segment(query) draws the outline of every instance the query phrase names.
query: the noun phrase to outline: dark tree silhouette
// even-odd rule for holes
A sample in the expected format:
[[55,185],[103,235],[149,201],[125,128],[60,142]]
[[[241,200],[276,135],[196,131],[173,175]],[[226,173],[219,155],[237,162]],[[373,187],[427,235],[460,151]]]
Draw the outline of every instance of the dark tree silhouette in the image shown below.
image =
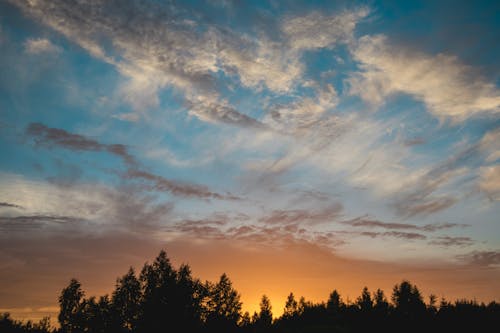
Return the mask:
[[241,316],[241,309],[242,305],[239,293],[232,287],[232,283],[226,274],[224,272],[216,285],[208,285],[209,291],[209,299],[207,303],[207,326],[214,330],[226,331],[234,331],[238,326]]
[[266,332],[270,330],[272,323],[273,319],[272,308],[270,300],[266,295],[263,295],[259,304],[260,310],[257,316],[254,320],[254,324],[258,332]]
[[288,296],[285,305],[283,316],[286,319],[290,319],[298,315],[299,311],[299,307],[298,303],[295,299],[294,294],[291,292]]
[[83,324],[82,309],[84,293],[79,282],[75,279],[72,278],[68,286],[62,290],[59,300],[60,310],[58,318],[61,328],[62,333],[75,333],[84,331]]
[[140,313],[140,304],[142,297],[140,281],[136,277],[134,269],[131,267],[127,273],[121,278],[117,279],[115,289],[112,295],[112,310],[115,315],[115,321],[113,324],[115,331],[127,332],[132,331],[136,328]]
[[362,295],[358,297],[356,301],[356,305],[360,308],[361,311],[366,312],[371,311],[373,307],[373,301],[367,287],[364,287],[362,291]]

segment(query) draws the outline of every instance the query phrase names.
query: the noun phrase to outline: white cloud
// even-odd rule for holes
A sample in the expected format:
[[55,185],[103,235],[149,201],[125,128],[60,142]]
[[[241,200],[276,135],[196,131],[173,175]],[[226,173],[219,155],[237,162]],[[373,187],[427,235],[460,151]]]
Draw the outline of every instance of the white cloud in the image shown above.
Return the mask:
[[481,150],[487,154],[486,161],[489,162],[494,162],[500,159],[500,144],[499,146],[500,138],[500,128],[488,132],[484,135],[480,142],[480,146]]
[[61,52],[61,48],[55,45],[49,40],[45,38],[30,38],[25,41],[24,45],[25,47],[25,51],[30,54],[55,53],[57,53]]
[[281,28],[286,37],[288,38],[290,46],[294,49],[301,50],[330,47],[337,43],[350,41],[353,36],[353,32],[358,22],[369,14],[369,9],[364,7],[353,11],[345,11],[337,15],[328,16],[318,12],[314,12],[307,15],[287,19],[283,21]]
[[352,49],[353,56],[360,64],[361,70],[353,75],[348,79],[351,94],[358,94],[366,101],[375,105],[381,105],[387,96],[396,93],[406,93],[425,103],[430,113],[439,118],[450,118],[454,120],[461,121],[481,113],[500,113],[500,91],[491,83],[487,82],[475,73],[473,68],[461,63],[456,57],[442,54],[433,56],[408,50],[389,43],[384,35],[362,37]]
[[338,102],[338,97],[336,92],[332,85],[329,84],[321,89],[317,88],[316,96],[312,97],[305,97],[293,103],[285,105],[275,105],[271,107],[268,113],[263,121],[276,129],[287,133],[300,134],[305,130],[307,131],[312,126],[317,123],[322,116],[328,111],[334,109]]
[[480,168],[480,181],[479,185],[481,190],[485,192],[492,200],[496,201],[500,201],[500,165],[496,165],[494,166],[484,167]]
[[[90,4],[86,2],[73,2],[55,3],[51,1],[14,2],[29,14],[79,45],[95,57],[115,66],[127,80],[120,88],[120,95],[140,113],[144,114],[149,108],[159,106],[158,92],[164,88],[173,87],[185,96],[188,105],[199,105],[199,96],[210,105],[227,103],[219,100],[216,73],[221,71],[228,77],[239,80],[241,85],[254,89],[266,88],[276,93],[289,93],[300,82],[304,69],[301,59],[301,51],[312,48],[329,47],[338,42],[344,42],[350,39],[356,23],[367,14],[367,10],[345,11],[335,16],[326,16],[316,13],[283,21],[281,26],[284,40],[274,41],[263,35],[256,37],[238,33],[202,22],[184,20],[176,14],[179,9],[174,6],[148,3],[135,3],[109,8],[109,1],[98,0]],[[204,120],[219,121],[213,112],[209,115],[194,109],[193,114]],[[305,42],[308,36],[315,40],[321,40],[310,45]],[[134,13],[134,24],[128,23],[130,11]]]

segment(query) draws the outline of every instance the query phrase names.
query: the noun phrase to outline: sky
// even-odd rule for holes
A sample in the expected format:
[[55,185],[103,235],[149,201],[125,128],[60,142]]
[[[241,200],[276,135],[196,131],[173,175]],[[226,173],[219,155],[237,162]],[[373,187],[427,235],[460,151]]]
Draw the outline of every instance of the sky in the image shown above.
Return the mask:
[[384,289],[389,295],[393,285],[405,278],[418,285],[426,296],[500,301],[500,38],[499,1],[221,1],[0,0],[0,309],[20,319],[38,319],[48,314],[56,318],[58,294],[73,276],[81,281],[87,296],[111,293],[116,278],[126,273],[131,264],[138,271],[164,248],[174,264],[189,263],[196,277],[215,281],[225,271],[241,294],[245,310],[255,310],[263,293],[270,297],[275,314],[280,314],[289,291],[312,301],[323,301],[334,288],[347,300],[355,300],[363,287]]

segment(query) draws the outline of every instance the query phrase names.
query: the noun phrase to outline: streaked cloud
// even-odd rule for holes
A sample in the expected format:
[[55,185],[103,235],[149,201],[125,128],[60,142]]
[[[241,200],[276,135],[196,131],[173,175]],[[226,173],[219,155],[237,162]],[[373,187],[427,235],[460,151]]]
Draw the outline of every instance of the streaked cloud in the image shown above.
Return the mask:
[[221,194],[210,191],[208,187],[200,185],[180,182],[167,179],[161,176],[150,173],[149,172],[135,169],[131,169],[126,173],[126,178],[133,179],[140,179],[148,181],[152,183],[152,188],[158,191],[164,191],[169,192],[175,195],[210,199],[229,200],[239,200],[240,198],[231,194]]
[[299,209],[289,210],[274,210],[267,216],[260,218],[260,221],[266,224],[273,225],[287,225],[296,223],[305,224],[310,224],[312,225],[320,223],[327,223],[332,222],[341,215],[343,208],[341,204],[336,203],[325,208],[314,210]]
[[444,247],[458,246],[459,247],[467,247],[473,245],[475,242],[472,238],[464,236],[458,237],[445,236],[441,236],[435,238],[428,243],[431,245],[436,245]]
[[19,209],[23,209],[23,207],[15,204],[4,202],[0,202],[0,207],[14,208]]
[[368,216],[360,217],[351,220],[343,221],[341,223],[356,227],[374,228],[391,229],[398,229],[405,230],[403,229],[417,230],[431,232],[453,228],[462,227],[467,227],[468,225],[452,223],[432,224],[428,224],[421,226],[412,224],[398,223],[384,222],[374,219],[373,219]]
[[128,149],[125,145],[117,144],[104,144],[97,141],[78,134],[74,134],[62,129],[48,127],[40,123],[31,123],[26,129],[26,134],[34,138],[35,144],[48,147],[57,146],[76,151],[92,151],[99,152],[103,151],[120,157],[127,164],[137,164],[133,156],[129,154]]

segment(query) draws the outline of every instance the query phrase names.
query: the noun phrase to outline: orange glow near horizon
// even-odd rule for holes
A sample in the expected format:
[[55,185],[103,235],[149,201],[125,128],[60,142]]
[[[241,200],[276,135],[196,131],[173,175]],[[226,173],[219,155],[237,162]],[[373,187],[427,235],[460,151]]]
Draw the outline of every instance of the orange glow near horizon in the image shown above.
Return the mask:
[[[427,301],[430,293],[453,301],[460,298],[475,299],[480,302],[500,301],[500,287],[497,282],[500,278],[500,272],[496,269],[475,269],[464,266],[413,267],[393,264],[340,257],[325,249],[306,243],[290,244],[279,249],[270,247],[252,248],[237,246],[226,241],[196,242],[186,240],[173,242],[160,247],[136,243],[132,251],[134,255],[117,256],[110,251],[115,243],[111,242],[103,244],[103,248],[96,247],[92,250],[100,253],[100,259],[61,273],[64,277],[50,282],[43,291],[45,299],[52,300],[43,306],[32,305],[34,309],[1,307],[3,311],[10,311],[14,318],[38,320],[51,313],[53,325],[57,320],[57,312],[39,310],[56,310],[58,294],[72,276],[80,280],[87,297],[108,294],[112,292],[116,278],[124,274],[129,267],[133,266],[138,273],[146,261],[151,262],[163,247],[176,269],[182,262],[190,265],[194,277],[215,282],[225,272],[233,283],[234,288],[240,293],[244,311],[248,311],[250,315],[259,310],[259,303],[263,293],[270,298],[275,318],[282,314],[287,295],[292,291],[298,301],[302,295],[307,301],[318,302],[326,302],[331,291],[337,289],[345,302],[354,302],[365,285],[373,292],[378,288],[383,290],[389,300],[394,285],[406,279],[417,285]],[[41,287],[37,285],[25,286],[26,290]]]

